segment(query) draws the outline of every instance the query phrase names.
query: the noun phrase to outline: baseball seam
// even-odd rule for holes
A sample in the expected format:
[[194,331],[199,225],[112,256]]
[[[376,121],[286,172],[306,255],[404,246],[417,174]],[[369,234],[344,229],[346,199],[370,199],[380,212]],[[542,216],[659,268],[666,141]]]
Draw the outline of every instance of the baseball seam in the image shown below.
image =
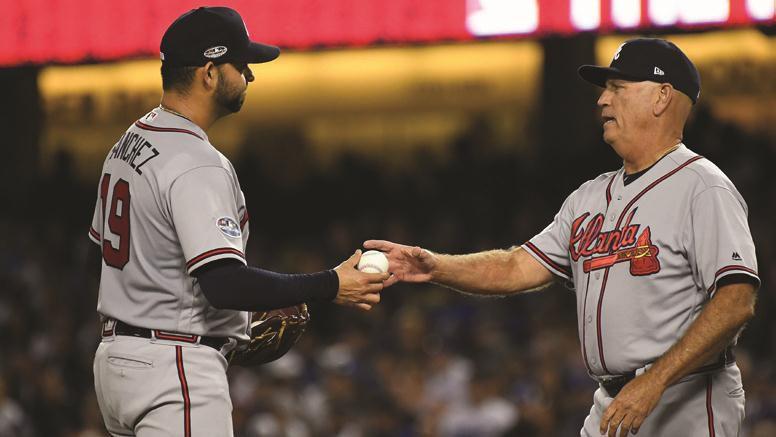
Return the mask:
[[359,267],[359,270],[363,272],[366,268],[372,268],[376,270],[381,273],[384,272],[380,267],[374,264],[368,263],[364,264]]

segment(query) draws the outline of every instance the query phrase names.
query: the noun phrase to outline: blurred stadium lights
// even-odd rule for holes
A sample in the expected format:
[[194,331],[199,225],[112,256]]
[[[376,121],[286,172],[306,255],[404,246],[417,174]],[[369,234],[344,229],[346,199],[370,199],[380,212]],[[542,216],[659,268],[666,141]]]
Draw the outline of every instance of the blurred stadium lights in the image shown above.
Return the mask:
[[[360,1],[332,0],[314,3],[307,0],[222,0],[241,11],[254,38],[296,49],[350,46],[350,50],[285,50],[280,62],[261,66],[243,113],[216,126],[214,136],[227,151],[236,150],[259,120],[267,126],[294,126],[317,150],[394,150],[398,147],[437,149],[445,146],[477,117],[488,117],[497,127],[496,139],[530,135],[531,115],[540,97],[547,35],[572,35],[580,32],[596,41],[596,62],[607,65],[615,48],[631,35],[660,33],[678,42],[698,64],[704,78],[703,102],[713,105],[716,115],[754,129],[776,130],[776,115],[767,108],[776,92],[770,79],[776,70],[776,40],[762,36],[774,34],[774,0],[428,0]],[[0,0],[5,12],[0,18],[0,65],[47,64],[40,72],[39,83],[47,127],[41,134],[40,150],[43,163],[55,150],[66,149],[77,153],[82,169],[93,169],[116,132],[159,100],[158,41],[167,23],[182,11],[201,4],[201,0],[171,0],[155,3],[153,8],[135,8],[133,0],[45,0],[46,8],[32,8],[43,3]],[[108,60],[124,62],[59,67],[50,63],[86,64]],[[395,47],[383,43],[424,43]],[[96,123],[104,127],[98,133],[89,128]],[[567,65],[559,65],[562,76],[566,76]],[[752,84],[761,84],[756,93]]]
[[513,1],[493,0],[467,0],[467,14],[466,21],[467,29],[475,36],[486,36],[512,34],[526,34],[535,32],[539,24],[539,6],[537,0],[517,0]]
[[[326,154],[349,151],[366,154],[388,149],[397,160],[419,148],[438,150],[448,144],[468,126],[470,113],[496,113],[503,118],[503,137],[524,136],[530,119],[516,115],[528,111],[537,98],[537,85],[541,71],[542,48],[533,41],[498,41],[487,44],[458,44],[284,53],[279,61],[255,66],[257,81],[248,88],[248,97],[241,113],[215,124],[211,136],[226,154],[236,151],[252,130],[291,126],[303,136],[323,161]],[[160,101],[159,60],[135,60],[125,62],[75,66],[51,66],[41,70],[39,82],[47,125],[41,144],[44,167],[57,150],[66,149],[80,157],[76,163],[80,173],[90,176],[104,158],[104,148],[115,140],[115,134]]]
[[570,12],[571,22],[575,29],[582,31],[586,31],[598,29],[601,23],[601,2],[598,0],[571,0],[571,5]]
[[[222,0],[223,4],[240,10],[254,38],[287,48],[306,49],[325,47],[368,46],[401,43],[434,43],[496,37],[541,37],[549,35],[572,35],[579,32],[646,31],[672,31],[759,25],[772,25],[774,21],[774,0],[417,0],[358,0],[328,0],[322,3],[303,0]],[[200,5],[202,0],[169,0],[153,3],[152,7],[137,8],[134,0],[57,0],[35,1],[0,0],[3,12],[0,16],[0,65],[60,63],[77,63],[157,56],[159,40],[167,25],[183,11]]]
[[649,14],[653,23],[659,26],[667,26],[674,25],[678,23],[693,24],[704,24],[723,23],[727,22],[730,16],[730,7],[731,5],[729,0],[686,0],[681,2],[677,2],[673,0],[652,0],[649,6]]
[[611,12],[613,22],[615,26],[624,29],[633,28],[639,25],[641,18],[641,0],[613,0]]
[[776,3],[772,0],[747,0],[747,9],[751,17],[756,20],[769,20],[773,21],[776,7]]
[[523,35],[557,33],[565,34],[588,31],[606,31],[616,29],[648,29],[658,27],[691,27],[740,25],[760,21],[774,21],[774,0],[567,0],[467,0],[467,28],[474,36]]

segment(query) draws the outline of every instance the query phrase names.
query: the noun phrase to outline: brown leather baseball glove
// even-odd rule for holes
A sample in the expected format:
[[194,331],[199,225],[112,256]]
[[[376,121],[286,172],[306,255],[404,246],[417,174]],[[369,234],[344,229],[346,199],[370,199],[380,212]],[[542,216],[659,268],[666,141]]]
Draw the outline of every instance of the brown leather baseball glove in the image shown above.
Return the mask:
[[230,365],[255,366],[271,362],[281,357],[288,352],[301,336],[310,320],[310,316],[306,303],[295,306],[263,312],[253,312],[250,327],[250,333],[251,339],[249,344],[238,347],[226,355]]

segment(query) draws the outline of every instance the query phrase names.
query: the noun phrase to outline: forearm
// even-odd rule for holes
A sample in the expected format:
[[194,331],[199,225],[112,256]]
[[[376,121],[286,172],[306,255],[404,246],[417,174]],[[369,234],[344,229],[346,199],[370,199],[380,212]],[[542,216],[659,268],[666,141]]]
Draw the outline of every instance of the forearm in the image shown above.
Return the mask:
[[522,249],[517,247],[507,250],[493,250],[464,255],[449,255],[437,254],[437,263],[432,273],[432,282],[452,288],[462,292],[481,295],[508,295],[542,287],[550,283],[552,279],[551,274]]
[[215,308],[248,311],[262,311],[287,307],[310,301],[330,301],[336,296],[338,289],[338,278],[336,273],[330,270],[311,274],[282,274],[247,266],[235,262],[216,266],[195,273],[203,293],[210,304]]
[[682,338],[667,351],[649,370],[665,386],[669,386],[684,376],[708,362],[730,344],[748,320],[754,315],[755,289],[753,285],[745,283],[737,283],[720,287],[713,298],[709,302]]

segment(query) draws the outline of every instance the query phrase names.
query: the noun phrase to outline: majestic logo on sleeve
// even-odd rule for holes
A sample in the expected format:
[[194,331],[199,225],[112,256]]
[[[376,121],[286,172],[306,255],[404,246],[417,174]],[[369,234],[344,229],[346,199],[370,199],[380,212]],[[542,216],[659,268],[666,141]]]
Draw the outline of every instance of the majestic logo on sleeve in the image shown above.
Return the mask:
[[619,229],[602,232],[604,220],[604,215],[600,213],[594,216],[583,226],[590,213],[586,213],[575,219],[572,224],[569,248],[571,258],[576,262],[582,257],[591,257],[583,261],[583,270],[586,274],[591,271],[610,267],[621,262],[630,262],[630,273],[635,276],[651,275],[660,271],[660,263],[657,257],[659,250],[651,241],[651,232],[648,226],[639,235],[640,225],[631,223],[637,209],[634,209],[628,216],[623,226]]

